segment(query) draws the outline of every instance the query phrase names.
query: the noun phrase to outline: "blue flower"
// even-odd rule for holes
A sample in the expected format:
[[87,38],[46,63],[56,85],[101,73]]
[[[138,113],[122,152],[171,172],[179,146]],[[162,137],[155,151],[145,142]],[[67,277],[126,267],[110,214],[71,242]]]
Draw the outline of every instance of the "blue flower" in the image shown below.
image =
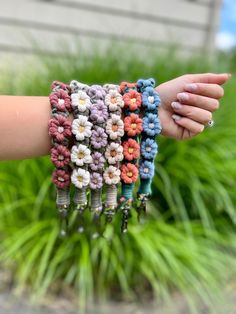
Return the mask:
[[137,82],[137,87],[140,92],[143,93],[148,86],[153,87],[155,87],[155,80],[152,78],[146,80],[142,79],[139,79]]
[[144,160],[146,161],[142,161],[140,165],[139,171],[141,179],[151,179],[154,175],[154,166],[153,162],[148,161]]
[[147,135],[152,137],[160,133],[162,128],[161,127],[160,121],[157,115],[156,114],[148,113],[143,119],[143,129],[144,131]]
[[150,87],[147,87],[143,93],[142,96],[142,104],[145,109],[152,111],[158,108],[161,102],[158,92],[156,92],[154,88]]
[[154,159],[156,155],[158,150],[158,146],[156,142],[152,139],[148,138],[142,142],[141,145],[141,155],[146,159]]

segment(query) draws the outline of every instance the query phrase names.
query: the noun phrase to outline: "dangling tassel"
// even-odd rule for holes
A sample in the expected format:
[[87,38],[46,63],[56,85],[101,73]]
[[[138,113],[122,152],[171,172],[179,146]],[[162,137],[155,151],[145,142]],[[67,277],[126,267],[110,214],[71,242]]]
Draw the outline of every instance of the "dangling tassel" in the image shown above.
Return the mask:
[[64,237],[68,234],[68,212],[70,204],[70,201],[69,188],[62,189],[58,188],[57,189],[57,195],[56,202],[59,215],[60,219],[60,234],[63,238]]
[[81,189],[76,188],[73,201],[74,201],[75,207],[76,212],[77,210],[77,216],[78,226],[77,230],[79,233],[83,233],[85,229],[84,212],[87,207],[87,200],[86,189],[85,187]]

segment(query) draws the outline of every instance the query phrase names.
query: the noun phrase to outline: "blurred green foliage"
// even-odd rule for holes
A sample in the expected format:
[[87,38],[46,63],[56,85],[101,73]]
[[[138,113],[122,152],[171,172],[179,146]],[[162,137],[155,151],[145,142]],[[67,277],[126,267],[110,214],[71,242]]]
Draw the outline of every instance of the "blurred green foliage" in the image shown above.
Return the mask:
[[[221,109],[214,115],[215,127],[207,130],[192,140],[181,142],[164,138],[159,139],[160,152],[156,161],[156,174],[153,184],[153,198],[150,206],[150,213],[146,223],[139,225],[133,218],[127,236],[120,235],[118,217],[107,231],[108,238],[99,238],[93,241],[88,234],[81,235],[73,234],[65,239],[58,238],[58,222],[55,207],[55,192],[51,180],[52,166],[48,156],[31,160],[0,162],[0,244],[0,259],[2,266],[12,269],[17,287],[22,288],[29,286],[33,294],[39,296],[44,295],[55,281],[76,288],[81,308],[95,296],[115,296],[129,299],[152,293],[157,299],[168,298],[173,290],[178,289],[187,298],[191,313],[197,313],[197,299],[211,308],[221,299],[222,286],[235,274],[234,257],[235,252],[236,192],[236,147],[235,142],[236,134],[235,77],[225,87],[225,96],[221,103]],[[122,80],[135,81],[141,77],[156,77],[160,83],[186,73],[230,71],[230,63],[225,56],[220,56],[211,62],[196,58],[185,60],[176,59],[174,52],[163,55],[153,55],[147,60],[130,53],[127,47],[116,47],[112,45],[105,53],[101,54],[95,52],[89,55],[80,52],[75,56],[69,56],[65,59],[40,57],[38,63],[16,74],[9,69],[1,73],[0,94],[32,95],[48,95],[51,81],[56,79],[66,82],[76,79],[89,84],[111,82],[118,83]]]

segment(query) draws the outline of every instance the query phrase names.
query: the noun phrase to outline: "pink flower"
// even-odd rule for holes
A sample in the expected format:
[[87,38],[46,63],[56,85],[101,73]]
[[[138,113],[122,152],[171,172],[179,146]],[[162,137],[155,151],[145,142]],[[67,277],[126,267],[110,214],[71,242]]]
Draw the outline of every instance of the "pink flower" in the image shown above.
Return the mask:
[[56,117],[52,118],[49,122],[49,135],[54,139],[59,142],[63,142],[67,137],[67,139],[72,135],[71,128],[71,124],[69,120],[65,117],[61,115],[57,115]]
[[58,145],[57,147],[53,147],[51,150],[51,160],[54,165],[59,168],[69,164],[70,162],[70,152],[68,148],[62,145]]
[[59,111],[63,111],[68,110],[70,113],[71,109],[71,99],[67,92],[61,89],[60,90],[53,92],[50,94],[49,98],[52,110],[54,108],[55,108]]
[[70,182],[70,173],[65,171],[66,170],[59,169],[55,169],[52,175],[52,180],[55,185],[59,188],[63,188],[62,189],[68,186],[69,186]]

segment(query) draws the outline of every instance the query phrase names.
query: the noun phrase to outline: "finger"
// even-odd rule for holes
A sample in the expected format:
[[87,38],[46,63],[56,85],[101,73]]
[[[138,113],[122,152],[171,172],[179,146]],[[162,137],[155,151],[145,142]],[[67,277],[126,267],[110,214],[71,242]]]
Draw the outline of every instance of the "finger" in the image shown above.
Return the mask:
[[198,122],[205,125],[206,124],[212,119],[212,114],[211,112],[197,107],[186,105],[184,105],[178,102],[173,102],[171,105],[173,109],[177,114],[188,118]]
[[203,73],[201,74],[193,74],[187,75],[191,81],[195,83],[199,82],[202,83],[217,84],[221,85],[225,83],[226,81],[230,79],[231,75],[232,74],[224,73],[219,74],[211,73]]
[[211,98],[218,99],[222,98],[224,94],[224,90],[221,86],[216,84],[198,83],[190,83],[192,84],[187,84],[184,89],[185,89],[185,91],[196,94],[209,97]]
[[176,123],[186,129],[190,132],[194,134],[198,134],[202,132],[204,129],[204,125],[191,119],[174,114],[172,117]]
[[216,111],[219,107],[219,101],[216,99],[198,95],[193,94],[185,92],[183,93],[178,93],[177,95],[177,99],[183,104],[185,104],[201,108],[209,111],[212,112]]

